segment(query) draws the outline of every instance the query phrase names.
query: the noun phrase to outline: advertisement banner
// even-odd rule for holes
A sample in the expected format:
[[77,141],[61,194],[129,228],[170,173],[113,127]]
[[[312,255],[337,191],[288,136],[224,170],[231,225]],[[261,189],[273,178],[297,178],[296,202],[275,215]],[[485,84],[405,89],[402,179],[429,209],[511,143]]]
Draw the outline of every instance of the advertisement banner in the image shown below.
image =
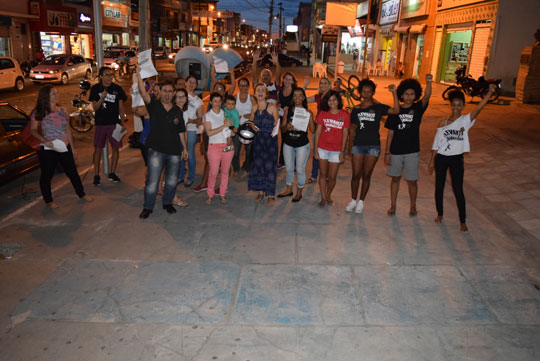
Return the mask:
[[127,5],[117,3],[113,3],[107,2],[105,6],[103,1],[101,6],[102,10],[102,15],[103,25],[108,26],[116,27],[127,28],[129,24],[129,9]]
[[386,0],[381,5],[381,13],[379,23],[379,25],[384,25],[394,23],[398,21],[400,5],[400,0]]
[[335,43],[337,42],[339,27],[340,26],[324,25],[322,29],[321,41],[324,42]]
[[472,4],[484,1],[486,0],[436,0],[437,2],[437,11],[461,6],[466,5]]
[[358,3],[331,2],[326,3],[326,18],[325,23],[329,25],[340,26],[354,26],[356,18]]
[[402,5],[401,18],[404,19],[411,18],[419,16],[427,15],[429,7],[429,1],[433,0],[402,0]]
[[47,10],[47,26],[52,27],[71,28],[75,28],[76,26],[75,14],[73,13],[59,11]]

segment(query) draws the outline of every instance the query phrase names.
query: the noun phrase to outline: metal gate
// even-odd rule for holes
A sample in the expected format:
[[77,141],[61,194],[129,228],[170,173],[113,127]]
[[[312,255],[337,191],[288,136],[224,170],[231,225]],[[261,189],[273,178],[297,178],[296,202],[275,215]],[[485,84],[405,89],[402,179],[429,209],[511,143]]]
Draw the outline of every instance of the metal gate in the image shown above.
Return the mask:
[[487,58],[487,51],[489,39],[490,31],[490,24],[488,23],[486,24],[477,24],[476,28],[475,28],[471,54],[468,73],[475,78],[477,78],[484,75],[484,70]]

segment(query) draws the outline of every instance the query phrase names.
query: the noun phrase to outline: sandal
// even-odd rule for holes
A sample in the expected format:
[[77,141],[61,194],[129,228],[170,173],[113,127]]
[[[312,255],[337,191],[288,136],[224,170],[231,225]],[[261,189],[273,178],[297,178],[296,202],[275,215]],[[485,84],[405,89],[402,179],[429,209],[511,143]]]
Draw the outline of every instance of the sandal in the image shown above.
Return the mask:
[[267,205],[269,206],[273,205],[275,201],[275,197],[274,196],[271,196],[267,197]]
[[310,177],[305,183],[305,184],[309,184],[316,183],[317,181],[317,179],[316,178],[312,178]]
[[185,207],[189,206],[189,203],[180,198],[175,196],[172,203],[177,206],[181,207]]
[[255,200],[258,204],[260,202],[264,199],[264,195],[262,194],[258,194]]

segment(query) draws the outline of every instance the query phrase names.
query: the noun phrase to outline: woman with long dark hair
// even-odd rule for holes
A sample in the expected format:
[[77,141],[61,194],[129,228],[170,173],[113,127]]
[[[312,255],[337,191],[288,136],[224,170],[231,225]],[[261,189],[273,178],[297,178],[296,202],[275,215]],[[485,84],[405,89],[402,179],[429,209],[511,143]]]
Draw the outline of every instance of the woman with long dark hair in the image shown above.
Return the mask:
[[[314,133],[313,113],[307,109],[307,101],[305,91],[301,88],[296,88],[292,94],[293,104],[285,108],[283,119],[281,125],[283,144],[283,151],[286,170],[286,189],[278,195],[279,198],[293,196],[293,185],[295,169],[296,167],[297,181],[297,190],[292,202],[297,202],[301,200],[306,178],[306,166],[310,153],[310,144],[308,134],[308,129]],[[295,127],[295,125],[308,121],[305,129]]]
[[[93,201],[93,198],[85,194],[83,186],[75,164],[74,157],[73,140],[69,125],[69,117],[65,109],[58,106],[58,93],[56,89],[50,85],[46,85],[40,89],[37,102],[36,107],[31,116],[31,132],[34,137],[41,141],[42,145],[38,152],[38,156],[40,163],[41,172],[40,179],[40,187],[43,198],[47,206],[54,209],[60,207],[53,201],[51,189],[51,182],[58,162],[60,162],[66,174],[70,180],[78,197],[89,202]],[[38,131],[39,122],[41,122],[42,134]]]
[[[282,83],[279,89],[278,94],[279,107],[280,123],[283,119],[284,115],[284,109],[291,106],[293,102],[293,93],[297,86],[297,81],[293,74],[287,71],[282,78]],[[280,154],[278,162],[278,169],[285,165],[283,148],[284,143],[282,139],[280,149]],[[282,133],[282,138],[283,140],[283,131]]]
[[252,110],[251,117],[254,123],[250,125],[256,133],[253,145],[253,162],[248,181],[248,190],[258,191],[256,202],[261,202],[266,195],[268,205],[273,205],[275,199],[276,177],[276,165],[278,154],[278,145],[277,136],[273,136],[273,131],[279,120],[279,114],[276,106],[268,101],[268,88],[262,83],[255,85],[255,95],[257,102]]

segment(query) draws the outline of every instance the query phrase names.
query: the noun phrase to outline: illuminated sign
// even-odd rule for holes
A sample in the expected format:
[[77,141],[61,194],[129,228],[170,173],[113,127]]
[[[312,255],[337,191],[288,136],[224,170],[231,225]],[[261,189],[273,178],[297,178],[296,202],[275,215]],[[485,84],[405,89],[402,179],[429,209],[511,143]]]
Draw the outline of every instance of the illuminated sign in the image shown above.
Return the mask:
[[379,25],[383,25],[387,24],[396,23],[398,19],[399,15],[400,4],[400,0],[387,0],[382,3],[381,8],[381,13],[379,23]]
[[91,22],[91,18],[83,13],[80,13],[79,18],[80,22],[85,23]]
[[105,7],[104,10],[104,16],[107,17],[114,19],[121,19],[122,14],[120,10],[121,9],[110,7]]

